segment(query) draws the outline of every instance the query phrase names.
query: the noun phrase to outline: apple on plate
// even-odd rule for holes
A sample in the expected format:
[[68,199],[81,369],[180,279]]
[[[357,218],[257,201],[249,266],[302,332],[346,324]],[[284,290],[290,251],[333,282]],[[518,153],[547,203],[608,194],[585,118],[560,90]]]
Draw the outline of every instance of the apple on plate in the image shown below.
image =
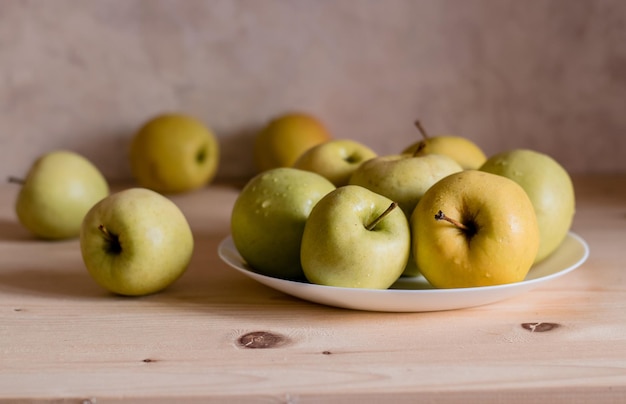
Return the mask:
[[107,181],[98,169],[87,159],[81,155],[71,151],[59,150],[43,154],[33,163],[24,179],[20,179],[13,177],[9,178],[10,182],[19,183],[21,187],[15,205],[15,211],[21,224],[36,236],[44,239],[55,240],[74,238],[78,237],[83,219],[86,214],[91,207],[109,194],[109,187]]
[[301,241],[305,223],[313,207],[324,196],[336,188],[325,178],[315,173],[288,167],[282,167],[265,171],[250,179],[237,197],[231,213],[231,233],[236,249],[251,268],[257,272],[265,275],[283,279],[300,280],[304,278],[300,258]]
[[359,142],[348,139],[339,139],[328,141],[312,147],[301,155],[294,164],[294,168],[305,170],[317,173],[326,178],[338,187],[348,184],[349,179],[355,170],[363,163],[377,156],[376,152],[367,146]]
[[220,153],[219,146],[216,136],[204,123],[193,117],[181,114],[171,113],[156,116],[144,124],[133,137],[130,147],[129,157],[132,173],[140,186],[162,193],[178,193],[190,191],[202,187],[211,181],[215,175],[218,167]]
[[[353,174],[349,182],[353,185],[359,185],[384,196],[398,203],[408,220],[421,197],[430,187],[441,179],[449,175],[463,170],[459,164],[448,156],[435,154],[417,156],[409,154],[389,155],[376,157],[362,164]],[[403,273],[403,276],[419,276],[419,269],[412,254]]]
[[255,139],[253,151],[255,163],[259,171],[264,171],[275,168],[286,167],[292,167],[296,160],[307,150],[316,145],[328,141],[333,137],[322,122],[311,114],[300,112],[289,112],[275,117],[258,133]]
[[540,152],[524,149],[518,149],[502,152],[490,157],[480,168],[480,170],[509,178],[519,184],[527,193],[534,207],[540,231],[540,244],[536,262],[542,261],[560,246],[571,227],[575,212],[575,193],[573,184],[567,171],[555,159],[548,155]]
[[498,285],[523,281],[536,258],[539,245],[539,228],[531,201],[521,186],[506,177],[475,170],[467,170],[444,178],[431,187],[424,195],[418,204],[411,219],[413,234],[412,245],[413,253],[422,274],[435,288],[461,288]]
[[82,224],[80,236],[80,245],[82,257],[89,274],[102,287],[118,295],[137,296],[150,294],[163,290],[179,278],[186,270],[191,258],[194,244],[192,232],[184,215],[175,203],[157,192],[142,188],[131,188],[110,195],[96,204],[86,215]]
[[400,154],[398,155],[386,155],[370,159],[359,166],[352,175],[349,181],[350,185],[359,185],[387,197],[397,203],[408,219],[412,214],[415,207],[423,195],[430,187],[441,179],[449,175],[463,170],[461,166],[450,157],[435,154],[416,156],[409,154]]
[[469,139],[461,136],[447,135],[429,136],[420,121],[416,121],[415,124],[422,135],[423,139],[406,148],[403,153],[419,155],[434,154],[442,154],[450,157],[459,163],[463,169],[477,169],[485,162],[487,158],[482,149]]
[[396,203],[385,197],[367,189],[356,185],[346,185],[331,192],[322,198],[314,207],[306,223],[302,237],[301,258],[304,274],[311,283],[328,286],[358,288],[387,289],[400,277],[407,263],[411,241],[409,226],[407,219]]

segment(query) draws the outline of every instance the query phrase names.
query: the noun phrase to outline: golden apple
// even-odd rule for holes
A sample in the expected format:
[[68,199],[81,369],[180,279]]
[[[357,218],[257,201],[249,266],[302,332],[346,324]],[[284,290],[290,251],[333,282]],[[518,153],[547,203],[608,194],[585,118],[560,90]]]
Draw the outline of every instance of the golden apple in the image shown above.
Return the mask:
[[567,171],[553,158],[543,153],[525,149],[517,149],[498,153],[490,158],[479,170],[504,176],[516,182],[525,190],[533,204],[537,217],[540,233],[540,246],[535,262],[541,261],[557,249],[566,236],[572,224],[575,211],[575,196],[573,184]]
[[466,170],[446,177],[432,186],[420,200],[411,218],[413,253],[420,271],[433,286],[439,288],[456,288],[490,286],[518,282],[524,280],[534,261],[539,247],[539,228],[532,204],[524,189],[515,182],[505,177],[476,170]]
[[331,135],[324,125],[316,118],[311,115],[303,113],[288,113],[272,119],[256,137],[253,152],[257,168],[261,171],[282,167],[292,167],[296,160],[306,151],[312,147],[331,139]]
[[464,169],[477,169],[488,159],[482,150],[473,142],[465,137],[449,135],[429,136],[419,121],[414,124],[416,124],[422,135],[423,139],[406,148],[403,153],[412,154],[418,156],[430,154],[441,154],[452,158]]
[[91,207],[109,194],[109,185],[99,169],[83,156],[74,152],[66,150],[57,150],[42,155],[34,162],[24,180],[10,179],[22,184],[15,206],[16,213],[20,222],[33,234],[43,239],[58,240],[78,237],[83,219]]
[[146,122],[133,137],[129,155],[132,172],[140,186],[162,193],[179,193],[199,188],[212,180],[217,171],[219,159],[219,146],[216,136],[204,123],[193,117],[181,114],[162,114]]
[[354,172],[364,163],[371,159],[377,157],[377,153],[367,146],[359,142],[348,139],[338,139],[324,142],[311,148],[302,154],[296,161],[292,167],[317,173],[328,179],[337,187],[347,185]]

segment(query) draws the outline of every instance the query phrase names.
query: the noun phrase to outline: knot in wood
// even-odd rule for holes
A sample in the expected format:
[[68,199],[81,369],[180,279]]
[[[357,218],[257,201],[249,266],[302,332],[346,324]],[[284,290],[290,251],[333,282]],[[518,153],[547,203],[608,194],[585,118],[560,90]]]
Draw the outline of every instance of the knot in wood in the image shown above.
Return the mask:
[[523,323],[521,324],[522,328],[523,328],[531,332],[545,332],[550,331],[560,326],[559,325],[558,323],[547,323],[539,322],[537,323]]
[[283,345],[288,342],[288,338],[282,335],[265,331],[255,331],[242,335],[238,340],[238,344],[244,348],[257,349],[275,348]]

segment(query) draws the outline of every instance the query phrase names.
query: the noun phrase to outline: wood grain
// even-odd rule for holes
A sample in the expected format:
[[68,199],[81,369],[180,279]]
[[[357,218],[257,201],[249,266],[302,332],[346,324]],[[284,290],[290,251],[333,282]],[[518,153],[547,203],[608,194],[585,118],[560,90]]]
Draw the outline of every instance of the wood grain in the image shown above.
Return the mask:
[[145,402],[381,402],[483,402],[516,402],[541,401],[576,403],[589,402],[623,402],[626,398],[626,290],[624,273],[626,224],[626,176],[576,176],[577,212],[573,229],[590,244],[590,258],[580,269],[526,294],[496,304],[469,309],[429,313],[381,313],[344,310],[305,302],[265,287],[228,268],[216,255],[217,244],[228,234],[229,213],[238,190],[216,185],[198,192],[173,198],[188,216],[197,240],[191,267],[179,281],[162,293],[139,298],[122,298],[103,291],[89,277],[82,264],[77,241],[45,242],[32,239],[17,223],[12,208],[16,188],[2,185],[0,196],[0,402],[43,401],[98,403],[120,401]]

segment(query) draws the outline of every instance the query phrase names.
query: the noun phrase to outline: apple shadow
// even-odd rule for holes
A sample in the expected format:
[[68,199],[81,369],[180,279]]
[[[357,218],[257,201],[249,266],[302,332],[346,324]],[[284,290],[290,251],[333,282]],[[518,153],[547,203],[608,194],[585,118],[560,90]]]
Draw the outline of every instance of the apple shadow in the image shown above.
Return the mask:
[[0,218],[0,241],[37,241],[36,237],[34,236],[16,220],[12,220]]
[[47,268],[43,269],[25,269],[3,270],[0,274],[0,292],[13,294],[37,296],[44,296],[54,298],[95,298],[105,296],[109,293],[101,288],[90,278],[88,274],[62,268]]
[[192,310],[225,317],[239,316],[243,321],[255,321],[261,318],[272,317],[277,315],[286,316],[299,316],[306,312],[318,312],[322,310],[328,313],[343,313],[344,309],[327,306],[307,301],[287,294],[260,283],[232,269],[218,257],[216,246],[224,235],[199,237],[197,241],[197,248],[194,254],[188,271],[172,285],[166,289],[149,297],[152,302],[161,304],[169,310]]

